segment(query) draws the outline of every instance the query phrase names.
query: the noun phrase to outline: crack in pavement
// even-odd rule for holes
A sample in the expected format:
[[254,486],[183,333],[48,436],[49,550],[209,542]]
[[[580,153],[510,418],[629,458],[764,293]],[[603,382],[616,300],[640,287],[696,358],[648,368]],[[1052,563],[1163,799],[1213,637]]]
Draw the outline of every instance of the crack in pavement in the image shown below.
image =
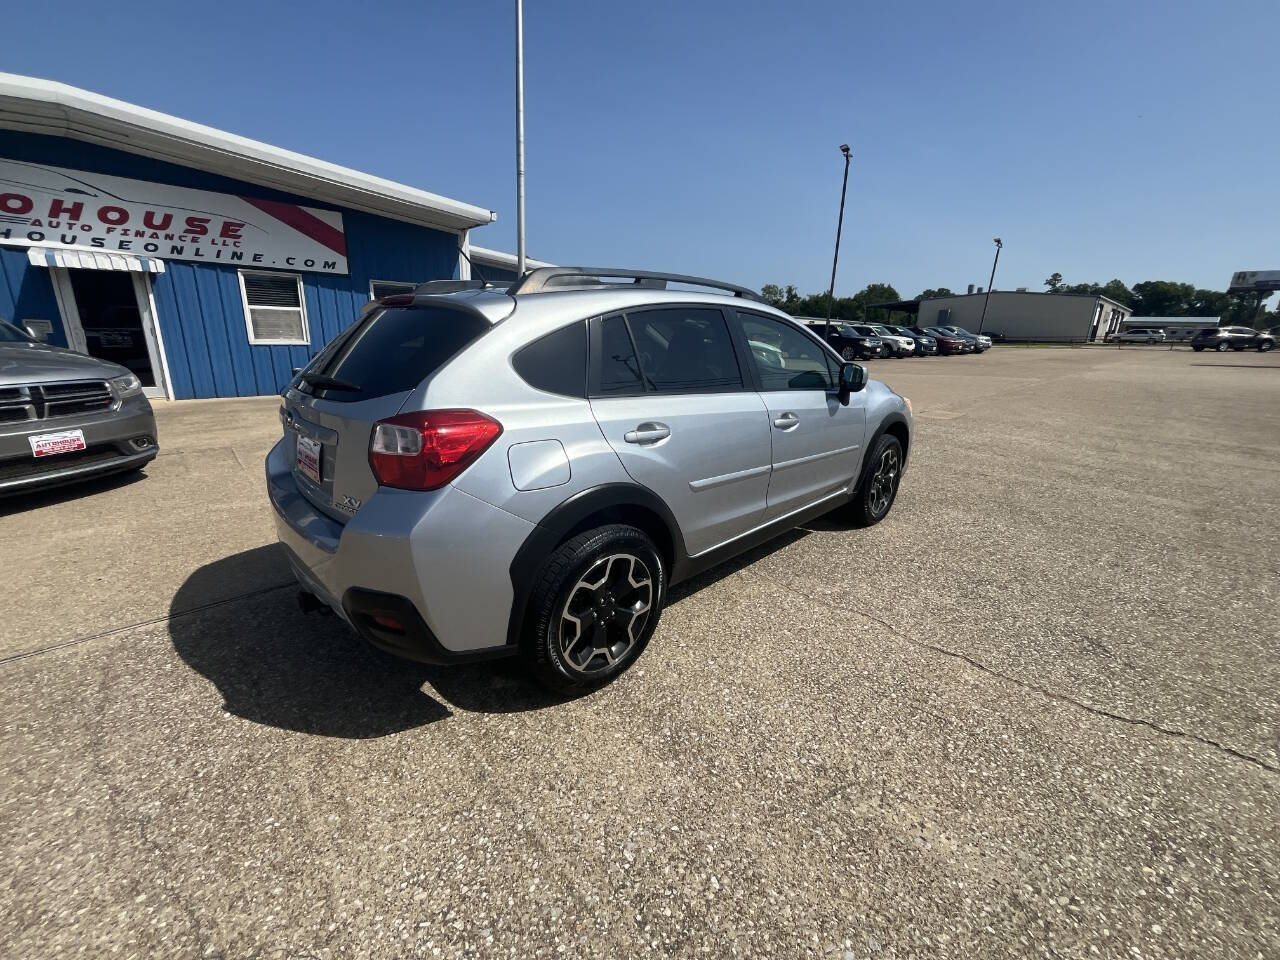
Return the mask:
[[[881,626],[893,636],[911,646],[961,661],[989,676],[1039,694],[1047,698],[1076,707],[1094,716],[1148,729],[1167,737],[1188,740],[1213,749],[1232,758],[1246,762],[1272,774],[1280,774],[1280,767],[1215,740],[1190,732],[1164,726],[1153,721],[1128,716],[1086,703],[1034,683],[1005,674],[964,653],[909,637],[887,622],[876,616],[862,611],[841,607],[841,612],[854,614]],[[789,585],[781,585],[785,589],[811,602],[832,609],[831,603],[819,597],[811,596]]]

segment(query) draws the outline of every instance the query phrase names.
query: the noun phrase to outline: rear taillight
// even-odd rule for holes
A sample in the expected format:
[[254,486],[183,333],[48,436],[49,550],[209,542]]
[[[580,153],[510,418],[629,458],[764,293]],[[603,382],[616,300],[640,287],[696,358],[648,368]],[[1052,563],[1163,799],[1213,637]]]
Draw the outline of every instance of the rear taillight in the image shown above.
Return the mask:
[[502,427],[498,422],[474,410],[436,410],[408,413],[376,423],[371,436],[369,458],[371,468],[379,484],[383,486],[422,491],[436,489],[450,482],[480,456],[501,435]]

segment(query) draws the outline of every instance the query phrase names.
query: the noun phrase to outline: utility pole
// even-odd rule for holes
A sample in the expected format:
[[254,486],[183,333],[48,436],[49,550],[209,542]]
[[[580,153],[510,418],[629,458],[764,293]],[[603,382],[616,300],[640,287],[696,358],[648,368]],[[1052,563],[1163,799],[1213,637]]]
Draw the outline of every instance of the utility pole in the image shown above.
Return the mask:
[[834,289],[838,260],[847,187],[848,172],[851,159],[850,147],[846,144],[842,144],[840,149],[844,157],[844,170],[834,256],[826,308],[826,316],[823,333],[824,341],[829,338],[829,330],[834,298]]
[[993,240],[996,246],[996,251],[992,269],[984,300],[983,310],[977,333],[981,334],[984,326],[991,291],[1002,245],[1002,240],[998,237]]
[[515,0],[516,33],[516,179],[517,201],[517,278],[524,276],[526,265],[525,224],[524,88],[523,67],[523,19],[522,0]]

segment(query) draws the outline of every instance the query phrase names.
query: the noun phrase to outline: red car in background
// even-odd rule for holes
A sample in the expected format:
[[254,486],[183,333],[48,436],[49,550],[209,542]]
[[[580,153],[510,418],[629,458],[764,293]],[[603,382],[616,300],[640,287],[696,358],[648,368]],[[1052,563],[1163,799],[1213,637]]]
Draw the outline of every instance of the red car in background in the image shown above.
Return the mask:
[[972,352],[973,346],[971,342],[952,334],[947,331],[932,327],[913,326],[909,329],[914,333],[935,338],[937,342],[938,351],[939,355],[956,355]]

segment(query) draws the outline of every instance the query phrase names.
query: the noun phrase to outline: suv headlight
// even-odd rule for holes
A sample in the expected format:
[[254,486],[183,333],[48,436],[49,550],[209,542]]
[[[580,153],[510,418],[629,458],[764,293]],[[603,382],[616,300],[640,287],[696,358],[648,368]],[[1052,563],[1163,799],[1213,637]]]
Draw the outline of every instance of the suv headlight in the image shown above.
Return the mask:
[[111,389],[118,399],[122,400],[142,393],[142,386],[138,377],[132,374],[127,374],[119,377],[112,378],[109,382]]

